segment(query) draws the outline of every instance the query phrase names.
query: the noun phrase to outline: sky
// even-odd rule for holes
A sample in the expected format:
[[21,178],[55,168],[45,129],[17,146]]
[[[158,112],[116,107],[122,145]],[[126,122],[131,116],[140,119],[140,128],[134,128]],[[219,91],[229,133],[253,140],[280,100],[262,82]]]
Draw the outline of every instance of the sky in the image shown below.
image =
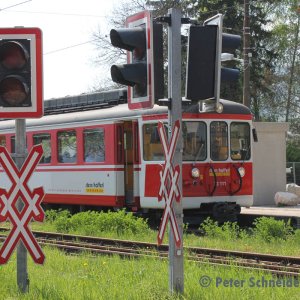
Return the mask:
[[110,29],[107,24],[107,19],[113,8],[119,2],[116,0],[86,0],[82,1],[74,0],[0,0],[0,27],[13,27],[17,26],[32,27],[39,27],[43,33],[43,65],[44,99],[63,97],[70,95],[77,95],[82,93],[91,91],[95,84],[103,78],[109,78],[109,66],[96,66],[92,59],[98,54],[95,45],[91,42],[93,38],[92,33],[97,31],[99,27],[102,34],[109,34]]

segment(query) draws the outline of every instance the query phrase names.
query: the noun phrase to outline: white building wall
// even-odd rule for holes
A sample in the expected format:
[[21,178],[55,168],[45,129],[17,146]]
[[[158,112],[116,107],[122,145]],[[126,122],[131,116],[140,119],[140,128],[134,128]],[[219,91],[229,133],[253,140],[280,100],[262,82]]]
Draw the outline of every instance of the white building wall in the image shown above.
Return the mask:
[[279,191],[285,191],[286,179],[286,133],[289,127],[288,123],[260,122],[255,122],[254,126],[256,129],[259,142],[253,143],[254,156],[253,160],[254,184],[254,206],[275,205],[274,198],[275,193]]

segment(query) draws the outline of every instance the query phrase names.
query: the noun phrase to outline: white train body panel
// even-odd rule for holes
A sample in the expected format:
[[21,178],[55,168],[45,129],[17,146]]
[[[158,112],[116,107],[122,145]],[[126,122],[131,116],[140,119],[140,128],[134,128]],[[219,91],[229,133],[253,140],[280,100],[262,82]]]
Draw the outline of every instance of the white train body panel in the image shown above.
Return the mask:
[[[167,108],[156,106],[152,110],[130,111],[125,104],[120,106],[90,111],[46,116],[40,119],[27,120],[27,141],[29,149],[40,140],[44,146],[49,141],[50,148],[45,147],[45,153],[50,151],[49,162],[40,163],[29,182],[29,187],[33,189],[42,185],[46,194],[44,202],[51,204],[88,205],[112,207],[126,207],[134,209],[164,209],[165,203],[157,198],[160,185],[160,178],[159,173],[164,162],[160,152],[158,142],[153,130],[159,119],[167,123]],[[183,161],[182,170],[183,209],[199,210],[203,203],[226,202],[236,203],[241,206],[249,206],[253,205],[252,156],[252,144],[248,135],[252,128],[251,116],[246,109],[234,104],[225,104],[234,107],[234,112],[224,112],[224,114],[200,114],[194,111],[183,114],[183,123],[185,127],[183,153],[187,158],[189,146],[196,159],[189,158]],[[13,139],[14,135],[14,121],[1,121],[0,126],[0,142],[6,146],[10,152],[14,151]],[[212,131],[217,136],[218,130],[222,133],[221,137],[227,144],[227,155],[223,160],[213,160],[212,139]],[[87,150],[90,145],[102,150],[101,161],[88,161]],[[0,188],[10,189],[10,183],[2,168],[0,172]],[[197,157],[196,148],[200,142],[205,144],[206,150],[204,157]],[[62,156],[68,149],[71,156],[76,155],[76,162],[64,162]],[[190,175],[193,168],[198,168],[200,174],[198,178],[194,178]],[[245,133],[246,138],[235,137],[239,125],[240,131]],[[248,148],[247,153],[238,152],[244,147],[243,142]],[[198,137],[197,127],[204,128]],[[239,174],[241,167],[245,172],[242,178]],[[241,114],[237,113],[241,108]]]

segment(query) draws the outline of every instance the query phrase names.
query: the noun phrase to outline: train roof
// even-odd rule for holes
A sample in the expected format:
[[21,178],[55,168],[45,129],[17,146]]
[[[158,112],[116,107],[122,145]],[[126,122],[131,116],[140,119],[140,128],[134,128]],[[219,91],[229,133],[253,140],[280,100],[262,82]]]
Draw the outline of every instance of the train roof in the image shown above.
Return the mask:
[[[155,105],[152,109],[138,110],[129,110],[127,104],[119,104],[114,106],[99,108],[92,110],[78,111],[60,114],[46,115],[39,119],[26,119],[26,126],[27,128],[44,126],[43,127],[59,126],[61,125],[66,126],[70,125],[71,128],[74,124],[87,123],[92,123],[96,121],[113,120],[119,120],[134,119],[142,116],[160,114],[167,114],[168,110],[166,106]],[[220,100],[224,107],[222,114],[251,114],[250,110],[243,105],[235,102],[224,100]],[[14,129],[15,125],[15,120],[6,120],[0,122],[0,130],[5,130]],[[184,105],[183,110],[184,113],[195,113],[199,114],[199,108],[197,103],[193,105]],[[216,114],[215,112],[205,113],[206,114]]]
[[[249,108],[240,103],[232,101],[221,99],[220,98],[220,102],[223,106],[223,110],[221,114],[235,114],[246,115],[250,115],[252,114]],[[183,112],[190,113],[199,113],[199,105],[197,104],[193,104],[195,105],[188,105],[183,108]],[[205,114],[216,114],[216,112],[205,112]]]
[[[74,112],[67,113],[54,115],[46,115],[39,119],[26,119],[26,127],[28,128],[41,126],[45,127],[57,125],[55,126],[63,125],[67,127],[69,123],[71,127],[75,125],[73,124],[90,123],[101,120],[101,121],[108,120],[121,120],[132,119],[137,118],[142,115],[151,115],[158,114],[167,113],[167,108],[162,106],[155,105],[153,109],[136,111],[128,109],[128,104],[120,104],[115,106],[98,109],[79,112],[78,111]],[[11,129],[15,127],[15,120],[6,120],[0,122],[0,130],[4,130]]]

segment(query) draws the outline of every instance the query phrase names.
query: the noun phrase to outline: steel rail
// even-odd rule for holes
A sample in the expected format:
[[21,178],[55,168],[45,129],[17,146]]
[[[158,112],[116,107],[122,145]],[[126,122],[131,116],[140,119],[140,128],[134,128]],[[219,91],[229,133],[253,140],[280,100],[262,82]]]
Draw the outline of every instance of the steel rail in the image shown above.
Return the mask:
[[[84,251],[93,254],[118,255],[124,257],[149,257],[166,259],[168,256],[168,245],[157,246],[157,244],[152,243],[114,239],[86,236],[57,233],[49,232],[33,231],[34,235],[42,246],[52,246],[67,252],[75,253]],[[232,266],[240,267],[248,269],[270,272],[278,276],[289,276],[300,277],[300,257],[272,255],[268,254],[246,252],[194,247],[185,247],[184,250],[186,253],[185,258],[196,263],[208,263],[213,265]],[[0,240],[4,240],[5,234],[0,234]],[[0,228],[1,232],[6,229]]]

